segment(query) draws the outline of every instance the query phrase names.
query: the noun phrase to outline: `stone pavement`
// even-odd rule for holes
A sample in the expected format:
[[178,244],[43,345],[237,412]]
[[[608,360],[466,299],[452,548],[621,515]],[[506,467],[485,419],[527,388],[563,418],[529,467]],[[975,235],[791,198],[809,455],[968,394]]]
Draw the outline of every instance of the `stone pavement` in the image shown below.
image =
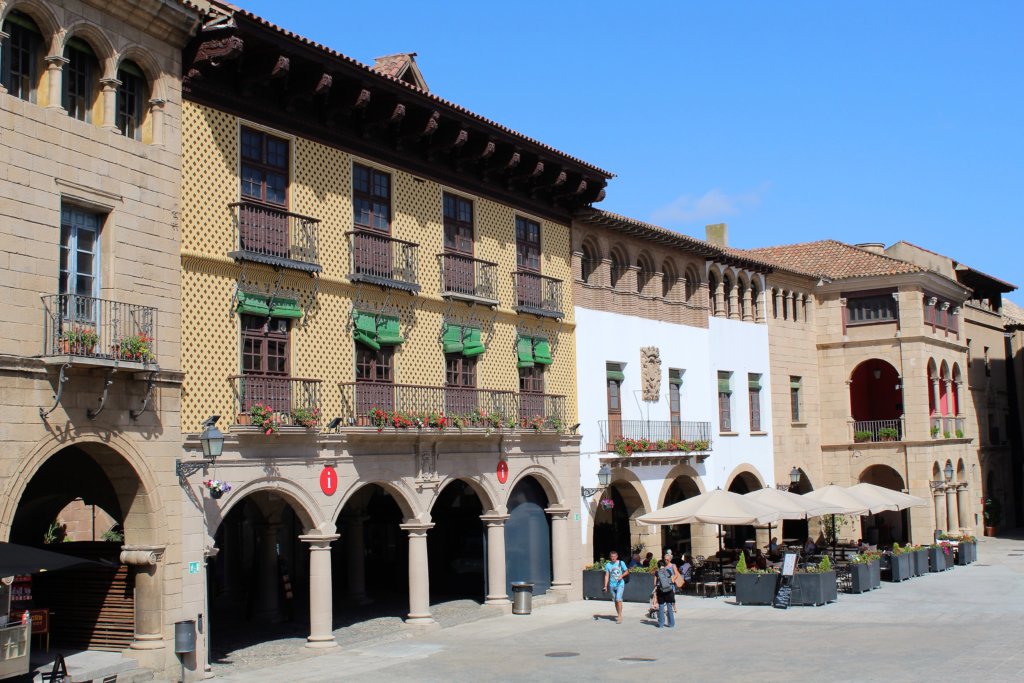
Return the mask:
[[939,680],[1000,682],[1024,680],[1024,540],[981,539],[978,563],[896,584],[883,583],[883,588],[864,595],[840,595],[840,601],[827,606],[783,609],[736,606],[731,598],[681,598],[678,605],[681,621],[675,630],[658,630],[645,616],[645,606],[627,603],[625,624],[615,625],[610,602],[586,601],[541,607],[528,616],[504,615],[472,623],[424,631],[395,630],[389,635],[405,639],[354,644],[297,662],[227,673],[217,679],[222,682],[261,681],[321,682],[373,680],[446,681],[476,678],[504,681],[539,680],[549,681],[608,680],[666,675],[687,680],[802,681],[845,680],[900,682]]

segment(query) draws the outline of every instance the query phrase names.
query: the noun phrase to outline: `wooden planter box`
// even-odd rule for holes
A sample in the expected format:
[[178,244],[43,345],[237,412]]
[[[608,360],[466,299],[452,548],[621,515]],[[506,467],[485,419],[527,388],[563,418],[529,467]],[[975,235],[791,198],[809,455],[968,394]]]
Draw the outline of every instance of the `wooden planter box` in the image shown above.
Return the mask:
[[834,602],[838,599],[835,571],[831,571],[818,574],[801,573],[795,574],[793,578],[792,605],[797,606],[816,606]]
[[771,605],[774,599],[780,575],[773,573],[764,574],[754,573],[747,573],[743,574],[736,574],[735,581],[735,593],[737,605]]
[[929,547],[927,550],[929,562],[929,571],[933,573],[944,571],[950,568],[950,562],[951,558],[946,555],[941,548],[935,548]]
[[906,553],[899,555],[889,555],[889,581],[894,582],[899,582],[907,580],[913,576],[911,568],[912,559],[910,553]]
[[[654,584],[653,574],[631,574],[623,592],[623,602],[649,603]],[[604,572],[595,570],[583,570],[583,599],[603,600],[610,601],[610,592],[606,593],[602,590],[604,585]]]
[[868,564],[870,581],[870,588],[873,589],[881,588],[881,559],[870,561]]

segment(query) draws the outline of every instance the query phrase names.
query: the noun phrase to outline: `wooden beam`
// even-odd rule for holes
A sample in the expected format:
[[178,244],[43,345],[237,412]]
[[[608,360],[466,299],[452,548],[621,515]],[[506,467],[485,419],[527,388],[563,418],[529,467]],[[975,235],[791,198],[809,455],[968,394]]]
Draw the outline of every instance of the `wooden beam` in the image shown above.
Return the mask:
[[333,85],[333,76],[328,73],[323,73],[314,89],[314,94],[323,97],[327,97],[329,94]]
[[271,71],[270,78],[273,80],[287,77],[290,71],[290,60],[287,56],[281,55],[278,59]]
[[362,89],[357,96],[355,101],[351,107],[355,110],[361,110],[366,108],[369,104],[371,100],[371,92],[367,89]]

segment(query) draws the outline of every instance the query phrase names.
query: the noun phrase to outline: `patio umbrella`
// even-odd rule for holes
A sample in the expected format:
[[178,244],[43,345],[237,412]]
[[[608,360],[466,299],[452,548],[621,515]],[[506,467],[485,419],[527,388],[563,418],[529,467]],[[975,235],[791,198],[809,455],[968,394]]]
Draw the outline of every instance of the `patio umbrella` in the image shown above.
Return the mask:
[[737,493],[716,489],[687,499],[638,518],[637,522],[653,525],[663,525],[699,523],[718,524],[718,537],[720,574],[724,568],[721,555],[722,545],[722,525],[761,525],[780,519],[781,512]]
[[[775,488],[766,487],[752,491],[743,495],[747,498],[777,510],[780,512],[780,520],[805,520],[809,518],[830,514],[838,514],[842,512],[841,508],[836,505],[810,500],[801,495]],[[770,539],[772,524],[768,523],[768,534]]]
[[896,506],[896,510],[903,510],[912,507],[926,506],[929,503],[924,499],[898,491],[867,483],[860,483],[848,488],[850,492],[862,497],[873,496],[879,499],[887,501]]
[[840,511],[829,514],[853,515],[860,516],[871,514],[872,510],[871,505],[845,488],[834,485],[829,485],[801,495],[803,497],[814,502],[836,506]]
[[98,567],[102,567],[107,565],[87,559],[18,544],[0,542],[0,577],[13,576],[58,570],[80,565],[94,565]]

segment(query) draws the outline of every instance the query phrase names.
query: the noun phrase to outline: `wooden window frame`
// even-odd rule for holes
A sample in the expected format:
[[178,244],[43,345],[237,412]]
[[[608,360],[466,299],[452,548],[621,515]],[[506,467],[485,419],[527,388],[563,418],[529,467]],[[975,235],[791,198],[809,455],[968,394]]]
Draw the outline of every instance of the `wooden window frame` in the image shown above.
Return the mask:
[[518,369],[519,379],[519,393],[534,394],[544,394],[545,380],[544,365],[535,365],[532,367]]
[[[366,164],[353,162],[352,170],[353,225],[358,229],[380,234],[390,235],[392,231],[393,217],[392,199],[394,192],[393,178],[391,173]],[[376,204],[385,207],[386,215],[382,217],[387,229],[380,228],[375,219],[380,217],[374,209]],[[366,172],[367,178],[367,190],[359,189],[357,182],[357,174]],[[361,212],[359,208],[359,202],[364,202],[369,206],[368,221],[363,221]],[[382,195],[378,190],[378,180],[385,180],[386,192]]]
[[761,432],[761,389],[752,389],[748,387],[748,392],[750,415],[750,428],[751,432]]
[[[732,397],[732,373],[726,373],[729,375],[730,391],[721,391],[720,386],[718,392],[719,431],[723,433],[732,433],[732,407],[731,403]],[[718,375],[718,381],[721,382],[721,375]]]
[[[471,199],[449,192],[443,192],[442,207],[444,237],[444,251],[470,257],[474,256],[475,224],[475,205]],[[467,221],[461,217],[461,209],[468,207],[469,216]],[[449,205],[453,207],[455,215],[449,215]]]
[[[243,200],[278,208],[287,209],[290,199],[290,191],[292,156],[292,145],[290,140],[258,128],[243,125],[240,130],[239,145],[240,195]],[[279,202],[268,197],[268,174],[280,175],[284,178],[283,199]],[[268,145],[271,141],[283,143],[286,149],[284,165],[279,165],[268,161]],[[260,175],[259,195],[246,194],[245,188],[246,178],[245,168],[254,169]],[[247,134],[260,137],[260,159],[246,156],[244,140]]]
[[[540,222],[524,216],[517,215],[515,219],[516,252],[517,270],[541,274],[541,250],[542,238]],[[536,240],[532,239],[531,228],[535,228]],[[535,265],[530,264],[535,260]]]
[[[790,391],[791,423],[800,423],[802,415],[802,378],[794,376],[790,376]],[[798,386],[792,386],[795,382]]]
[[[100,279],[102,250],[101,237],[105,215],[92,211],[88,211],[72,205],[63,205],[61,209],[60,238],[60,251],[66,251],[64,268],[60,268],[60,257],[58,261],[58,282],[59,294],[70,294],[78,296],[98,297],[101,285]],[[94,247],[91,253],[93,260],[93,267],[91,273],[84,273],[78,268],[79,248],[79,234],[82,230],[93,233]],[[78,292],[77,282],[80,275],[86,275],[93,280],[92,292]],[[95,220],[95,228],[87,224],[90,218]]]
[[475,389],[477,385],[477,357],[465,357],[460,353],[445,354],[445,388],[462,389]]
[[[389,345],[382,345],[379,350],[374,350],[362,344],[355,342],[356,375],[355,379],[356,383],[395,384],[394,347]],[[364,376],[360,376],[362,368]]]
[[[291,326],[288,319],[267,317],[243,314],[240,321],[240,330],[242,374],[250,376],[286,378],[291,376],[290,361],[291,350],[290,335]],[[248,358],[259,358],[259,368],[246,367]],[[283,368],[270,370],[271,361],[280,360]],[[251,343],[254,347],[258,346],[258,350],[246,351],[247,342]],[[277,353],[271,353],[271,346],[276,347]]]
[[[847,313],[846,326],[860,326],[865,325],[898,323],[899,317],[898,303],[893,297],[891,292],[881,292],[868,294],[860,293],[855,296],[847,296]],[[880,303],[884,301],[886,305],[875,308],[868,306],[858,306],[858,303],[875,302]],[[879,317],[867,318],[863,317],[858,320],[855,316],[856,312],[862,315],[868,310]],[[889,314],[887,317],[881,314]]]

